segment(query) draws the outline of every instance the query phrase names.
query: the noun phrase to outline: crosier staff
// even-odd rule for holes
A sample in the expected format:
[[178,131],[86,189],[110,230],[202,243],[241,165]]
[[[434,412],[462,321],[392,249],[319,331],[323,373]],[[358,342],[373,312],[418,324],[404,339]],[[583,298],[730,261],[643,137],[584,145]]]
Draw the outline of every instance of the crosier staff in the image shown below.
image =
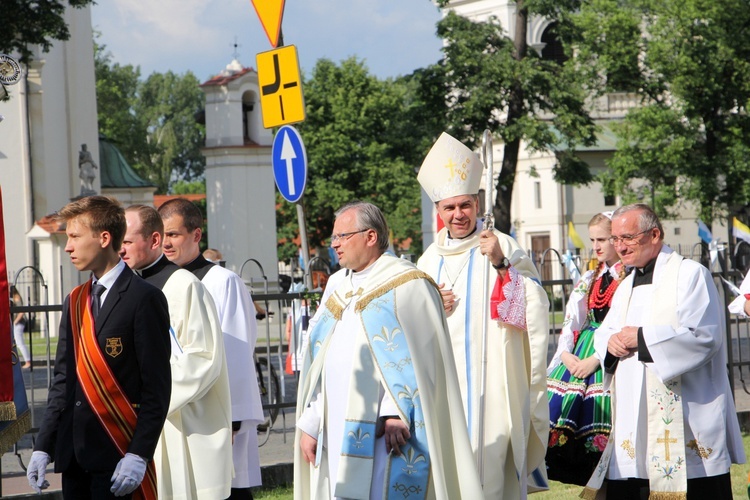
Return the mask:
[[[490,311],[490,296],[485,292],[489,289],[491,267],[490,256],[487,254],[484,264],[483,274],[482,321],[482,338],[480,355],[481,362],[479,404],[479,421],[477,436],[479,452],[477,456],[477,464],[482,486],[484,486],[484,433],[487,363],[487,347]],[[492,194],[493,180],[493,149],[491,131],[487,128],[482,135],[482,161],[486,168],[485,191],[485,209],[483,230],[493,230]]]

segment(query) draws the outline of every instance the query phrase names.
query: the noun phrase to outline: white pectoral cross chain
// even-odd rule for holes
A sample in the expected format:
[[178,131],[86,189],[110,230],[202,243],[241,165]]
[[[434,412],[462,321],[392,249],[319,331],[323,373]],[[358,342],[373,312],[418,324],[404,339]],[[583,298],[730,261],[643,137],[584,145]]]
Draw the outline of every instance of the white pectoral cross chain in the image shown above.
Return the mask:
[[444,261],[444,267],[445,275],[449,283],[450,287],[449,289],[453,289],[455,284],[468,264],[472,256],[471,251],[467,256],[460,268],[457,274],[455,279],[452,279],[450,274],[448,268],[447,262]]

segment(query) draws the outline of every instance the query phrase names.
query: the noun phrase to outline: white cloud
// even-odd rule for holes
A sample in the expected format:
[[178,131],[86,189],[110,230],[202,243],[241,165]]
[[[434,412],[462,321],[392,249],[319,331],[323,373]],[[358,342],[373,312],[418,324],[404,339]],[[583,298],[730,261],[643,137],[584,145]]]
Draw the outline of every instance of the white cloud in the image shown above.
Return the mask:
[[[143,75],[169,70],[180,72],[191,70],[202,80],[221,70],[231,60],[235,36],[239,45],[240,61],[246,66],[255,66],[255,54],[272,49],[249,0],[108,0],[93,6],[94,27],[103,34],[100,40],[112,53],[116,62],[141,66]],[[309,71],[320,57],[339,61],[353,55],[365,60],[371,71],[381,77],[404,74],[436,61],[439,57],[440,42],[434,34],[439,12],[429,0],[328,0],[320,2],[286,2],[282,28],[286,44],[297,44],[302,70]]]

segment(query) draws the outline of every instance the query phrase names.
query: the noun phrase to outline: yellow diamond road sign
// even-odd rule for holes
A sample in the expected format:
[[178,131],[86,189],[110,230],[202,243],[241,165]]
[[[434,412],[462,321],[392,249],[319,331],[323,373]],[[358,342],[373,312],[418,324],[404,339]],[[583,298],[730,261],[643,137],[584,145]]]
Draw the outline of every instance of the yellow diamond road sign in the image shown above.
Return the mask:
[[254,7],[272,47],[277,47],[280,32],[285,0],[251,0]]
[[256,59],[259,83],[261,92],[260,101],[264,127],[269,128],[301,122],[305,119],[304,103],[297,52],[294,44],[269,51],[257,54]]

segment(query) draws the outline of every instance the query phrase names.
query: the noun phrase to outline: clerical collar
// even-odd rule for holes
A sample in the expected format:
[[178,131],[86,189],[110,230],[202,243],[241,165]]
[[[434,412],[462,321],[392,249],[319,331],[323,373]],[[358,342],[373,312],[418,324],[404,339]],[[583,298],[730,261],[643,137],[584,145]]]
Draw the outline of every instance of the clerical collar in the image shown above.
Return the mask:
[[[150,269],[157,265],[160,261],[163,254],[161,254],[155,261],[148,265],[142,268],[138,269],[134,269],[134,272],[139,275],[143,277],[144,273],[148,274]],[[150,274],[154,274],[152,271]]]
[[138,274],[145,279],[157,274],[168,265],[173,264],[162,254],[157,260],[148,266],[142,269],[138,270]]
[[461,243],[465,240],[475,235],[479,229],[480,219],[477,220],[477,225],[473,231],[465,237],[461,238],[452,238],[450,231],[447,232],[447,236],[445,240],[445,246],[451,246],[456,245]]
[[659,255],[656,256],[642,268],[637,268],[633,269],[634,275],[633,287],[651,284],[653,280],[653,274],[655,266],[656,261]]
[[350,273],[350,277],[351,281],[354,286],[358,286],[365,281],[365,280],[372,272],[378,260],[372,263],[362,270],[357,272],[353,271]]
[[206,259],[199,253],[197,257],[191,262],[182,267],[189,271],[194,272],[197,270],[205,268],[207,266],[211,266],[216,265]]

